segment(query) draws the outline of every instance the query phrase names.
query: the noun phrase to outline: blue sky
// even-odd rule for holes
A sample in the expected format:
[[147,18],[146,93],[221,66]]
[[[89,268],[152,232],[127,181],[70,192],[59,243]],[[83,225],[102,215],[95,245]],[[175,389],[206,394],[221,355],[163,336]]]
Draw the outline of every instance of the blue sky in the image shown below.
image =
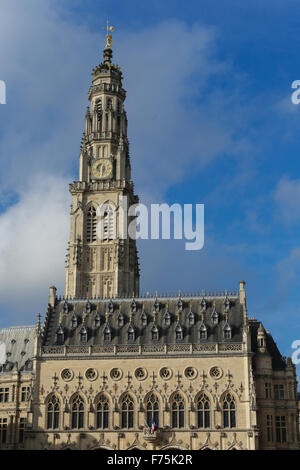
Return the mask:
[[239,280],[245,279],[249,316],[258,318],[273,335],[282,353],[290,357],[292,341],[299,339],[300,215],[299,106],[291,104],[292,82],[300,78],[299,42],[300,20],[300,4],[296,1],[200,1],[168,1],[143,1],[47,0],[9,1],[0,0],[0,77],[7,85],[7,105],[0,105],[0,256],[0,327],[35,322],[37,312],[45,312],[49,286],[55,284],[62,295],[64,287],[64,261],[69,225],[69,206],[68,183],[77,178],[79,149],[92,68],[100,62],[105,39],[103,29],[107,16],[115,27],[114,59],[122,68],[127,95],[126,108],[128,113],[132,168],[136,191],[142,202],[205,203],[205,247],[199,252],[186,252],[181,241],[139,241],[142,292],[166,292],[237,289]]

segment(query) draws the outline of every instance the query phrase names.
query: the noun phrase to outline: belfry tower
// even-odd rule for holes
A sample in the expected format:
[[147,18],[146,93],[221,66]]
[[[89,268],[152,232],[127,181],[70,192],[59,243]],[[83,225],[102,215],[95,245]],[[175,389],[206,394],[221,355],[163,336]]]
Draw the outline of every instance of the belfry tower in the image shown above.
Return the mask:
[[70,238],[66,260],[66,284],[65,293],[66,297],[87,298],[107,298],[123,296],[137,296],[139,292],[139,271],[138,258],[135,240],[128,237],[128,226],[133,220],[126,216],[127,211],[120,212],[119,208],[126,201],[128,207],[138,202],[138,197],[134,194],[129,155],[129,145],[127,137],[127,120],[124,104],[126,93],[122,86],[122,74],[119,67],[112,63],[112,36],[108,33],[114,28],[108,27],[107,40],[103,55],[104,60],[92,71],[93,79],[88,96],[90,103],[85,115],[85,129],[83,135],[79,160],[79,180],[70,184],[70,192],[72,196]]

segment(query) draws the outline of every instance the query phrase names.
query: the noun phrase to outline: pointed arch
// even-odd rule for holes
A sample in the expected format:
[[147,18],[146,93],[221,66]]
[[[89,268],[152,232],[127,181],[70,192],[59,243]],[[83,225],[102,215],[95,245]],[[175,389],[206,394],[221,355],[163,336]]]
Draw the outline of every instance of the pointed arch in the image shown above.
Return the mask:
[[159,428],[160,418],[160,412],[162,405],[161,397],[159,395],[156,391],[152,390],[146,394],[144,398],[145,416],[147,424],[150,428],[151,428],[153,421],[155,425],[155,426]]
[[108,200],[100,205],[97,210],[97,214],[100,218],[100,223],[97,232],[98,237],[102,240],[108,241],[116,239],[116,234],[117,218],[116,207],[114,203]]
[[109,428],[110,415],[112,407],[112,405],[110,397],[106,394],[102,392],[101,392],[99,393],[98,393],[94,400],[96,416],[95,417],[95,428],[98,429],[105,429]]
[[223,427],[226,428],[234,428],[238,425],[236,424],[237,408],[237,401],[234,395],[231,391],[228,390],[222,394],[220,401],[221,401],[222,416],[223,422]]
[[121,423],[121,428],[124,429],[130,429],[134,427],[134,421],[136,406],[135,398],[134,400],[132,393],[126,392],[120,397],[120,401]]
[[187,403],[185,398],[181,390],[173,393],[170,400],[171,416],[171,422],[172,428],[184,428],[185,424],[186,416],[186,407]]
[[60,425],[60,421],[61,403],[59,397],[54,393],[52,393],[47,397],[46,402],[46,418],[47,420],[46,429],[58,429]]
[[97,209],[96,205],[91,203],[87,207],[85,213],[85,226],[86,242],[89,243],[96,241],[97,237]]
[[71,414],[71,428],[74,429],[81,429],[84,427],[84,423],[86,406],[85,400],[81,394],[77,392],[76,392],[70,397],[69,404],[70,402]]
[[202,391],[197,394],[196,400],[195,398],[196,419],[198,429],[199,428],[210,428],[211,426],[211,400],[209,396],[206,392],[207,391]]

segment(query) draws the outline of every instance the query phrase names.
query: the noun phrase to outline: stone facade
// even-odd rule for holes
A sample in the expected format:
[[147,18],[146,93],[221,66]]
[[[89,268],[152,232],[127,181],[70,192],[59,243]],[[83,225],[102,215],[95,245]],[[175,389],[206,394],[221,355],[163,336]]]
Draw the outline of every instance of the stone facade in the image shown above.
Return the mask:
[[50,289],[48,307],[43,325],[7,329],[0,332],[0,339],[6,344],[7,362],[0,367],[0,446],[4,449],[107,449],[116,450],[139,449],[225,450],[238,449],[299,449],[297,385],[295,367],[290,360],[282,357],[271,335],[260,322],[247,316],[245,282],[240,281],[238,292],[204,292],[191,294],[140,296],[138,259],[135,241],[123,236],[132,220],[113,216],[126,195],[129,205],[138,202],[131,179],[126,114],[124,108],[125,93],[120,68],[111,62],[112,50],[106,47],[103,62],[93,70],[93,82],[89,92],[91,107],[87,109],[79,163],[79,180],[69,185],[72,197],[70,239],[67,253],[65,297],[59,299],[54,285]]

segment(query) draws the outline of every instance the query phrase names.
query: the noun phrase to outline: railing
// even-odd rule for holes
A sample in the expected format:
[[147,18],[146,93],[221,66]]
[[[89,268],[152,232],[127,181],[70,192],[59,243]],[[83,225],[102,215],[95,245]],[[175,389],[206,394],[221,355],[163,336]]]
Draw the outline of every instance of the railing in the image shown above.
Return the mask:
[[246,351],[244,343],[208,343],[206,344],[162,344],[140,345],[136,344],[120,345],[96,345],[90,346],[86,345],[66,346],[42,346],[42,356],[75,356],[73,355],[103,356],[146,355],[190,355],[209,354],[240,353]]

